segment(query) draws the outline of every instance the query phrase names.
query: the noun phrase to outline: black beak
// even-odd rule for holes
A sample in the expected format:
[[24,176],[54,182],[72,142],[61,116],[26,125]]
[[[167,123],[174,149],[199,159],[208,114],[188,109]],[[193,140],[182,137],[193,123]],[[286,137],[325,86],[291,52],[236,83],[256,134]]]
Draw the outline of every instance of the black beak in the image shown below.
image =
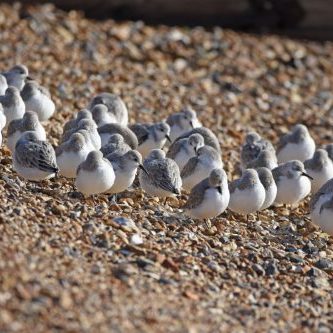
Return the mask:
[[306,177],[310,179],[311,180],[313,180],[313,177],[312,177],[308,174],[304,172],[302,172],[301,175]]
[[150,176],[148,172],[142,164],[141,165],[140,163],[139,168],[145,172],[148,176]]
[[34,81],[34,78],[30,77],[32,76],[28,76],[27,75],[26,80],[30,81]]
[[192,121],[190,121],[190,125],[193,130],[194,126],[194,125]]
[[222,188],[223,187],[220,186],[216,187],[216,188],[221,195],[222,195]]
[[166,139],[171,143],[172,143],[172,141],[169,135],[166,135]]

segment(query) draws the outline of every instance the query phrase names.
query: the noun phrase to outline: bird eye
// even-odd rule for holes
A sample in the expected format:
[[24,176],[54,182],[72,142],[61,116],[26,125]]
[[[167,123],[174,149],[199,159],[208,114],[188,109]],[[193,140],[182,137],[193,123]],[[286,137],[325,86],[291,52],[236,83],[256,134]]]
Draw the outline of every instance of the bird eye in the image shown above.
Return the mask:
[[162,133],[163,131],[164,133],[164,129],[163,128],[160,129]]

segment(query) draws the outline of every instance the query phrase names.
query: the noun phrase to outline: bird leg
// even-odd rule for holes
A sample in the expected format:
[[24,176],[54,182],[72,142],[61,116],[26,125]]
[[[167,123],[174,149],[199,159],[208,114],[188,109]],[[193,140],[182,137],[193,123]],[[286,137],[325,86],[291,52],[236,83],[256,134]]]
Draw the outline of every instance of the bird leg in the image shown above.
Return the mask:
[[116,193],[114,194],[109,196],[108,199],[111,204],[113,204],[117,205],[117,195]]
[[210,229],[211,227],[211,223],[210,218],[209,220],[208,218],[204,220],[206,228],[206,229]]

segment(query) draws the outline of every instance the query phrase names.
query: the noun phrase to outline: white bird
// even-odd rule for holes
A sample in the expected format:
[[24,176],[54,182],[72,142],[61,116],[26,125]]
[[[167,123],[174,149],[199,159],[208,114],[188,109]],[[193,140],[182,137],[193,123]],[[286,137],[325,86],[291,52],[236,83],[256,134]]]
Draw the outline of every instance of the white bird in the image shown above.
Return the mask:
[[169,135],[170,133],[170,129],[169,125],[165,122],[160,122],[153,124],[140,124],[138,123],[130,126],[129,128],[134,132],[137,137],[138,141],[138,147],[137,149],[141,154],[144,158],[149,154],[151,150],[156,149],[162,149],[167,141],[171,142]]
[[94,106],[100,104],[104,104],[108,109],[108,111],[112,117],[116,120],[117,123],[123,126],[127,126],[128,124],[128,111],[125,104],[121,98],[118,95],[104,92],[94,97],[89,104],[88,109],[92,110]]
[[301,124],[297,124],[293,129],[292,132],[285,135],[280,139],[277,150],[278,163],[284,163],[293,160],[298,160],[302,162],[312,157],[315,151],[315,143],[313,139],[310,135],[306,126]]
[[310,215],[313,223],[321,227],[322,230],[332,236],[333,236],[333,179],[331,179],[321,187],[317,193],[313,197],[310,203]]
[[13,157],[13,168],[19,175],[26,179],[33,181],[39,181],[53,177],[57,174],[58,170],[56,159],[55,152],[52,146],[49,142],[39,140],[35,131],[28,131],[22,135],[16,144]]
[[247,169],[243,171],[241,178],[235,180],[229,184],[230,196],[229,209],[234,212],[239,214],[243,214],[247,215],[258,211],[262,208],[265,201],[266,194],[265,189],[260,180],[257,171],[253,169]]
[[175,142],[173,142],[169,148],[166,156],[174,160],[177,164],[181,171],[190,158],[194,157],[196,154],[198,149],[204,146],[204,141],[203,137],[199,134],[193,134],[187,138],[180,139]]
[[51,98],[49,91],[45,88],[41,86],[35,81],[28,81],[24,86],[21,92],[21,96],[25,104],[26,111],[33,111],[37,113],[40,121],[45,121],[49,119],[53,115],[55,111],[55,105]]
[[168,117],[166,121],[170,127],[170,138],[172,142],[178,138],[180,136],[184,134],[190,130],[197,127],[201,127],[201,125],[198,120],[197,117],[196,112],[191,108],[184,108],[184,109],[177,113],[172,114]]
[[195,186],[192,189],[186,203],[183,207],[185,214],[196,219],[206,219],[213,218],[223,213],[226,209],[229,203],[230,195],[228,187],[227,176],[223,169],[213,169],[210,174],[209,177],[203,180]]
[[34,111],[28,111],[24,114],[22,119],[16,119],[10,122],[7,131],[7,143],[9,150],[13,153],[14,149],[17,142],[23,133],[29,131],[34,131],[38,139],[42,141],[46,141],[46,133],[44,128],[39,121],[38,116]]
[[77,171],[75,185],[80,192],[85,196],[93,195],[105,192],[113,186],[115,179],[115,174],[113,168],[111,164],[107,159],[103,158],[103,154],[99,151],[91,151],[87,156],[86,160],[79,165]]
[[149,154],[145,160],[143,164],[145,171],[141,170],[139,172],[139,178],[140,184],[143,190],[148,194],[152,196],[156,196],[160,198],[165,198],[173,196],[180,194],[182,182],[179,169],[177,164],[171,159],[165,157],[165,152],[159,149],[153,149]]
[[259,210],[263,210],[268,208],[273,205],[274,202],[276,198],[277,192],[277,187],[272,173],[271,170],[265,167],[261,167],[256,170],[258,173],[259,178],[265,190],[265,198],[264,202]]
[[311,181],[312,177],[306,173],[303,163],[297,160],[293,160],[280,165],[276,168],[272,170],[273,175],[275,182],[277,186],[277,195],[274,203],[281,204],[289,204],[291,205],[297,203],[306,197],[310,193],[311,189]]
[[59,169],[59,173],[63,176],[69,178],[75,178],[78,166],[86,160],[87,156],[91,150],[84,137],[80,132],[76,132],[78,133],[73,133],[69,139],[61,144],[56,150],[56,154],[57,164]]
[[22,89],[29,74],[28,69],[25,65],[15,65],[8,71],[1,74],[6,78],[8,86],[13,86],[19,90],[21,90]]
[[4,115],[5,113],[6,119],[6,126],[8,126],[11,121],[17,119],[21,119],[23,116],[25,112],[25,105],[20,95],[20,91],[16,88],[11,86],[7,88],[7,89],[4,96],[0,96],[0,103],[2,104]]
[[213,148],[206,145],[198,149],[197,155],[189,159],[187,163],[183,168],[181,172],[183,187],[186,191],[190,191],[194,186],[204,179],[208,177],[212,170],[217,169],[222,169],[223,165],[220,154]]
[[323,149],[318,149],[314,154],[312,158],[305,161],[304,166],[307,173],[309,175],[314,179],[311,182],[311,193],[315,193],[329,180],[333,177],[333,162],[329,157],[327,151]]
[[263,167],[267,168],[271,170],[277,167],[278,166],[275,154],[271,153],[273,152],[269,150],[261,150],[258,156],[246,165],[246,169],[250,168],[255,169],[262,167]]

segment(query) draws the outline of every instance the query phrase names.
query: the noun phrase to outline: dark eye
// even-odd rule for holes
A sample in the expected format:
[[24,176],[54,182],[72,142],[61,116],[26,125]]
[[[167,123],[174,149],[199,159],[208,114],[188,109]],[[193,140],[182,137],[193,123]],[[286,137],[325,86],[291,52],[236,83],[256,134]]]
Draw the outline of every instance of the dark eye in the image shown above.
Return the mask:
[[161,131],[164,132],[164,130],[165,129],[161,128]]

